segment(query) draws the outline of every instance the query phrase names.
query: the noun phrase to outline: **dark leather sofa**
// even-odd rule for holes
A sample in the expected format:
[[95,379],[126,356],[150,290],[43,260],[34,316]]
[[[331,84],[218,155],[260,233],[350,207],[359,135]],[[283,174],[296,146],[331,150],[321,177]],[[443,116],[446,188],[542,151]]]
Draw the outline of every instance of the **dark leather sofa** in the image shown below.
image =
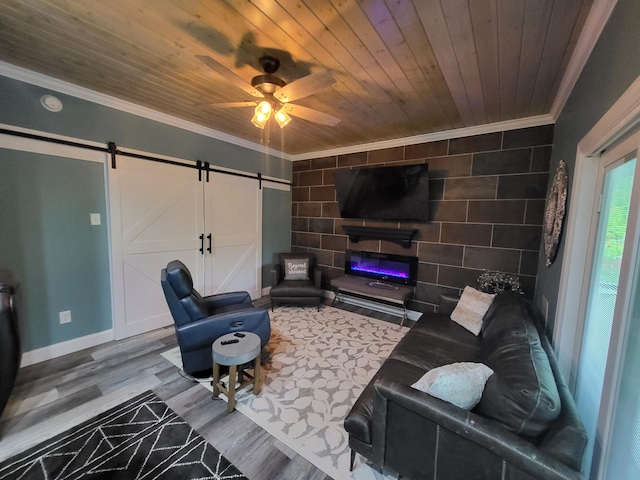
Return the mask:
[[14,292],[13,286],[0,280],[0,415],[4,409],[12,392],[19,369],[21,358],[21,348],[15,309],[13,300]]
[[[508,291],[497,296],[483,320],[482,330],[478,338],[451,320],[448,313],[424,314],[399,343],[357,400],[344,422],[353,456],[357,452],[378,468],[389,468],[406,478],[415,480],[430,479],[583,479],[580,470],[587,439],[573,399],[560,373],[550,344],[540,325],[539,317],[530,304],[519,295]],[[410,387],[426,372],[439,366],[466,361],[483,363],[495,371],[486,383],[480,403],[470,412]]]

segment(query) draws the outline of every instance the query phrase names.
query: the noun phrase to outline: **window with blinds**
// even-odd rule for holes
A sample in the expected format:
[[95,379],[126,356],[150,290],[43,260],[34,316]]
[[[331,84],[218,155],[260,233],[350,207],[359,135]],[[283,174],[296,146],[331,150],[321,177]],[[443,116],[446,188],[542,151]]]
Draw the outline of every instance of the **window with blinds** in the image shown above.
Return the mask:
[[590,478],[596,478],[601,452],[607,447],[603,445],[603,432],[598,429],[607,363],[610,353],[611,334],[615,319],[616,307],[622,262],[624,261],[624,250],[636,164],[635,155],[629,155],[618,160],[605,168],[601,202],[597,223],[597,230],[589,290],[586,306],[585,324],[575,391],[576,402],[589,436],[589,443],[585,457],[585,467],[589,472],[594,452],[596,456]]
[[635,266],[631,302],[625,333],[626,340],[623,350],[619,381],[619,389],[615,404],[610,440],[608,448],[609,454],[604,478],[619,479],[640,479],[640,382],[638,378],[640,374],[640,255]]

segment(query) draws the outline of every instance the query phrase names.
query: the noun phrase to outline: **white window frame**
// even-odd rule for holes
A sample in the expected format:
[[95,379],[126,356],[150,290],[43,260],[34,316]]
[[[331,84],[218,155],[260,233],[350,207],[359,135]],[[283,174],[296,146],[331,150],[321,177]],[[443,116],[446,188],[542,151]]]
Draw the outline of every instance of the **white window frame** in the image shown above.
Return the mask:
[[[554,330],[554,343],[561,370],[573,391],[575,386],[584,327],[584,308],[585,300],[584,289],[589,287],[586,281],[590,277],[592,250],[593,211],[598,207],[601,190],[598,180],[601,167],[601,152],[640,127],[640,76],[582,140],[578,145],[574,178],[567,225],[567,236],[561,274],[558,305]],[[599,458],[594,457],[594,471],[590,478],[600,478],[608,460],[608,447],[611,424],[618,389],[620,361],[626,328],[627,311],[621,311],[632,284],[627,282],[630,268],[636,264],[638,221],[638,185],[634,185],[625,248],[629,253],[629,260],[622,267],[616,310],[618,314],[622,313],[623,322],[614,320],[611,339],[597,429],[602,449]],[[640,133],[636,132],[631,137],[613,147],[612,154],[623,156],[638,148]]]

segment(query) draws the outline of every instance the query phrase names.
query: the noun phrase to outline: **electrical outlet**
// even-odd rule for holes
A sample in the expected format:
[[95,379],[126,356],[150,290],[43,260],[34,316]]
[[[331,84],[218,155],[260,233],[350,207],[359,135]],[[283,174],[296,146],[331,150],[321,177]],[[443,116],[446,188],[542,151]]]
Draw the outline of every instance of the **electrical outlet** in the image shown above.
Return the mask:
[[91,225],[101,225],[101,217],[100,213],[91,213],[90,216],[90,221]]
[[59,312],[59,320],[60,324],[64,324],[72,322],[71,321],[71,312],[72,311],[69,310],[65,311]]
[[541,299],[541,310],[544,316],[545,322],[546,325],[548,314],[548,308],[549,306],[548,301],[544,295],[543,295]]

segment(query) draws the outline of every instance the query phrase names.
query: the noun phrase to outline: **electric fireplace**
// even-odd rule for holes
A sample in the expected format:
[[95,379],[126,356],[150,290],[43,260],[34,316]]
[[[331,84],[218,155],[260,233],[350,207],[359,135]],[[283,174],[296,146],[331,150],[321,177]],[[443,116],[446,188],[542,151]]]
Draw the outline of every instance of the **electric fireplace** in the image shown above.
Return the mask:
[[372,252],[347,250],[345,257],[345,274],[350,275],[371,278],[378,282],[382,285],[387,282],[397,284],[411,286],[415,286],[417,277],[418,258],[413,256],[397,255]]

